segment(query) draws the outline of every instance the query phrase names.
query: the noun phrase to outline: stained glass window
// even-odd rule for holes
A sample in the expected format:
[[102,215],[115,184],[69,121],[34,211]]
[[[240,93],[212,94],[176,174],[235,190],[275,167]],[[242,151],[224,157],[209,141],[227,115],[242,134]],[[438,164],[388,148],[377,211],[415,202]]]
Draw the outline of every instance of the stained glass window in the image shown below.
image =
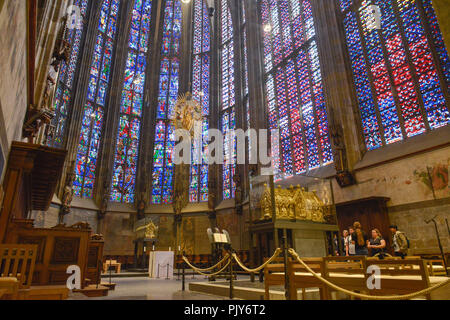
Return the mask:
[[57,148],[62,148],[67,118],[71,109],[74,79],[74,75],[78,65],[79,61],[85,27],[84,21],[86,21],[87,9],[89,4],[89,0],[74,0],[74,5],[80,7],[80,12],[83,18],[82,23],[76,23],[77,27],[66,30],[65,39],[71,46],[71,50],[70,57],[67,64],[64,60],[61,62],[56,89],[54,102],[55,116],[53,119],[51,124],[54,129],[53,137],[49,138],[48,145]]
[[165,10],[161,52],[161,58],[157,112],[157,119],[155,135],[153,162],[153,183],[151,199],[153,204],[170,204],[173,200],[173,180],[174,166],[172,160],[172,155],[175,143],[174,127],[171,123],[171,117],[179,93],[180,49],[180,44],[182,21],[182,10],[180,1],[176,0],[167,0],[165,4]]
[[150,26],[151,18],[152,0],[136,0],[134,4],[128,42],[128,49],[125,70],[123,88],[121,95],[120,111],[113,172],[111,196],[111,200],[117,202],[132,203],[135,199],[135,183],[138,158],[139,142],[141,127],[141,121],[143,108],[144,88],[146,77],[148,51],[150,36]]
[[90,68],[90,76],[88,86],[88,91],[83,114],[81,132],[78,145],[76,162],[74,187],[74,194],[80,197],[92,198],[96,174],[96,167],[102,134],[104,111],[107,91],[109,87],[111,67],[113,56],[114,43],[120,0],[104,0],[101,9],[95,46],[92,60]]
[[235,116],[235,60],[234,37],[234,31],[230,7],[227,0],[221,0],[220,21],[220,69],[221,77],[220,88],[221,100],[220,98],[222,112],[221,113],[221,127],[224,138],[224,154],[223,177],[223,199],[230,199],[234,197],[235,185],[233,179],[236,168],[236,141],[234,131],[236,127]]
[[332,163],[333,159],[330,141],[326,108],[316,33],[310,0],[261,0],[261,14],[263,26],[263,34],[266,98],[269,110],[269,129],[278,129],[280,140],[272,139],[272,153],[277,180],[304,173],[308,171]]
[[[346,35],[347,45],[354,76],[354,82],[358,100],[367,150],[371,150],[409,138],[446,125],[450,122],[450,114],[447,106],[450,102],[449,96],[450,72],[450,60],[443,42],[435,14],[430,0],[360,0],[348,1],[341,0],[342,17]],[[374,28],[370,22],[374,19],[373,5],[380,7],[381,14],[381,29]]]
[[203,124],[202,137],[194,140],[192,151],[192,162],[190,180],[190,202],[203,202],[208,201],[208,162],[207,156],[209,120],[210,110],[210,72],[211,68],[210,57],[211,26],[207,4],[206,0],[194,0],[193,40],[192,85],[192,89],[193,99],[197,100],[202,107],[203,119]]
[[[245,113],[246,125],[247,129],[251,128],[251,120],[249,98],[249,89],[248,66],[248,57],[247,34],[247,25],[245,4],[245,0],[241,0],[241,34],[242,52],[243,56],[241,60],[243,65],[242,68],[244,71],[244,80],[243,85],[244,89],[243,96],[243,102]],[[251,140],[249,135],[248,140],[248,152],[250,155],[251,149]]]

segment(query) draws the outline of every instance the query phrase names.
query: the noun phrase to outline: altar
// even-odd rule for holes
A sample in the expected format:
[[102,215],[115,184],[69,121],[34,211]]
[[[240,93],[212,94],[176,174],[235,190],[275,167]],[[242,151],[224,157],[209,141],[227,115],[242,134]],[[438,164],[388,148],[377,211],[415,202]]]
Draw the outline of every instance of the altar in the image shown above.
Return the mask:
[[174,251],[151,251],[149,257],[149,277],[155,279],[173,279],[174,269],[173,271],[174,265]]

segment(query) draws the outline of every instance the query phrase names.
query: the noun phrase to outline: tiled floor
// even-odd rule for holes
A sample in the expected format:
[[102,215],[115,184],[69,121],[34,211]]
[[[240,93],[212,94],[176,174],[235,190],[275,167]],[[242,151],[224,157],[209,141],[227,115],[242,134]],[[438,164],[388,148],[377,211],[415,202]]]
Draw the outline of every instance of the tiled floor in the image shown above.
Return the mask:
[[[182,282],[175,279],[173,280],[150,279],[145,277],[114,278],[113,282],[117,284],[115,291],[109,291],[108,297],[92,298],[88,298],[81,294],[71,294],[69,299],[76,300],[82,300],[86,299],[93,300],[226,300],[226,298],[192,292],[189,291],[189,282],[192,281],[198,282],[207,281],[204,277],[198,276],[193,279],[190,275],[186,280],[186,292],[181,292]],[[103,279],[104,282],[108,282],[108,279]]]

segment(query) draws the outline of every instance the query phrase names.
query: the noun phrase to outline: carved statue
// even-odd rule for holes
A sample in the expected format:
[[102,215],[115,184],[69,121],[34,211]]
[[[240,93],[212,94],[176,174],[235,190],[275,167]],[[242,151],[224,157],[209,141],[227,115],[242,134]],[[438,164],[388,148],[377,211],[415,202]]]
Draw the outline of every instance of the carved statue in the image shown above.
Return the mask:
[[137,215],[139,220],[144,218],[145,216],[146,203],[145,198],[145,193],[142,192],[138,201],[137,202]]
[[105,179],[103,183],[103,192],[102,201],[100,206],[99,217],[101,220],[106,214],[109,200],[110,190],[110,185],[108,181],[108,179]]
[[75,168],[75,163],[73,160],[68,170],[66,178],[66,183],[64,187],[63,194],[61,200],[60,218],[60,222],[62,223],[64,215],[66,215],[70,213],[71,204],[73,199],[73,182],[75,178],[74,172]]
[[267,187],[267,184],[265,184],[265,190],[262,196],[261,201],[261,214],[263,215],[262,219],[270,219],[272,216],[271,209],[272,211],[272,202],[270,188]]
[[137,238],[153,239],[157,239],[158,237],[158,233],[159,227],[154,224],[154,222],[150,220],[151,221],[144,225],[139,227],[135,230]]

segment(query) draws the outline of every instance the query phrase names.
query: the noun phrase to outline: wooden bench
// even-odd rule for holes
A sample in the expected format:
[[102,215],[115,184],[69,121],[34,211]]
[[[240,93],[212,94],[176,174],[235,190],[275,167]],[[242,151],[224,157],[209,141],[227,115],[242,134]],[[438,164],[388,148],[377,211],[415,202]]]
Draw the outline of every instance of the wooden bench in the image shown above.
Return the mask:
[[60,300],[67,299],[69,290],[66,286],[31,286],[35,268],[38,245],[9,244],[0,245],[0,287],[3,285],[7,291],[6,294],[10,299],[29,300]]
[[285,285],[285,267],[283,263],[280,263],[283,258],[278,258],[272,263],[267,265],[264,270],[265,295],[265,300],[270,300],[270,287],[274,286]]
[[[318,288],[319,290],[321,299],[325,299],[327,295],[326,292],[327,288],[323,283],[312,275],[304,266],[289,258],[288,261],[287,269],[289,280],[289,288],[290,295],[289,299],[294,300],[298,300],[298,289],[302,289],[302,298],[305,300],[306,289],[311,288]],[[283,258],[277,258],[273,264],[269,264],[265,269],[265,299],[270,301],[270,287],[275,286],[285,285],[285,267]],[[303,261],[314,271],[320,274],[323,272],[323,262],[322,258],[304,258]]]
[[[330,262],[337,259],[334,257],[330,258],[324,258],[325,264],[325,278],[331,282],[339,286],[348,290],[367,294],[380,296],[385,295],[404,295],[413,293],[428,288],[431,284],[428,269],[425,261],[421,259],[385,259],[381,260],[377,259],[367,259],[364,257],[360,257],[362,264],[362,268],[358,269],[350,268],[345,271],[345,264],[341,268],[337,268],[330,267]],[[381,269],[380,288],[368,288],[367,283],[371,274],[367,274],[366,271],[370,266],[377,266]],[[446,281],[442,276],[441,279],[434,279],[435,283],[440,281]],[[427,294],[425,299],[431,299],[431,295]],[[332,292],[331,288],[328,292]]]
[[[327,286],[313,275],[301,264],[295,261],[288,261],[288,270],[290,290],[290,300],[298,300],[298,289],[302,289],[302,299],[306,301],[306,289],[311,288],[318,288],[320,293],[321,300],[325,300],[327,297]],[[315,272],[321,275],[324,271],[324,263],[322,258],[304,258],[303,261]]]
[[116,273],[119,274],[121,271],[121,265],[123,265],[115,260],[106,260],[104,264],[103,262],[103,269],[104,273],[107,273],[110,267],[114,268]]

